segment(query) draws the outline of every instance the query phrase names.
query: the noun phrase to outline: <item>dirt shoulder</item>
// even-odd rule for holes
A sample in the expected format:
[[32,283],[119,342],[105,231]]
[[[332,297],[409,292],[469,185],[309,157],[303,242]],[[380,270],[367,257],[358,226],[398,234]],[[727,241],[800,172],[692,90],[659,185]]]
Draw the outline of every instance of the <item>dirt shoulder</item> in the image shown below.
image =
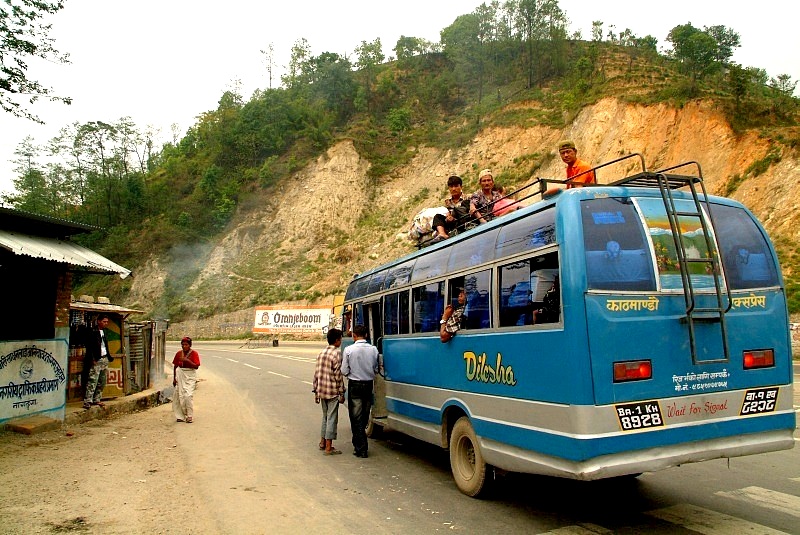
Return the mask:
[[0,522],[4,533],[47,533],[62,532],[111,533],[178,533],[182,522],[189,518],[195,526],[204,513],[193,504],[194,489],[190,478],[182,477],[188,470],[180,444],[181,440],[169,405],[163,405],[150,410],[29,436],[6,432],[0,433]]

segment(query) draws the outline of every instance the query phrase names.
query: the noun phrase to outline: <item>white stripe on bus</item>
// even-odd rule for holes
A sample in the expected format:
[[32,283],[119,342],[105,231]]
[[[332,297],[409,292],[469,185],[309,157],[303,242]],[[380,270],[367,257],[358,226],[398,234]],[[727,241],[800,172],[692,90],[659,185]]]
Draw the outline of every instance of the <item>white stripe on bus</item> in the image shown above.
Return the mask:
[[757,505],[785,514],[792,516],[796,518],[800,518],[800,497],[754,486],[744,488],[726,492],[720,491],[715,493],[716,495]]
[[757,533],[761,535],[786,535],[785,532],[776,530],[732,516],[688,504],[678,504],[673,506],[647,512],[646,514],[685,528],[706,535],[737,535],[743,533]]

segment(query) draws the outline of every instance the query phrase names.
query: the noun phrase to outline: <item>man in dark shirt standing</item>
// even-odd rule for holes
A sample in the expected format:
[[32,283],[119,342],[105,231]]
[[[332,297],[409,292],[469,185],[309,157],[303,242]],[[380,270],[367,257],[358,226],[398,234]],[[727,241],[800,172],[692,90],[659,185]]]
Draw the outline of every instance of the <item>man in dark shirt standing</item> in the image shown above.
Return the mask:
[[102,314],[97,318],[96,329],[91,330],[88,337],[84,362],[84,369],[89,371],[84,373],[86,381],[83,408],[88,410],[92,405],[105,406],[101,401],[102,393],[107,381],[107,370],[109,364],[113,359],[109,351],[107,338],[105,332],[110,320],[108,315]]
[[366,335],[367,331],[364,325],[358,323],[352,330],[355,343],[345,349],[341,370],[343,375],[348,378],[348,408],[353,438],[354,455],[363,458],[368,458],[368,443],[366,433],[366,428],[369,420],[373,394],[373,381],[379,369],[378,350],[366,341]]

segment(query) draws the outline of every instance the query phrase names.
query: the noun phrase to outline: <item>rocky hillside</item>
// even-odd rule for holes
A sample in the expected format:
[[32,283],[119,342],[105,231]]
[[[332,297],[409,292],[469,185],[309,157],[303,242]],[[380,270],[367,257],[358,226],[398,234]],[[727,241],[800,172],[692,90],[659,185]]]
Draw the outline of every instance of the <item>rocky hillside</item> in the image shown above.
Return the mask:
[[[693,160],[700,164],[710,193],[723,193],[731,180],[741,181],[732,196],[747,205],[765,224],[769,232],[798,244],[799,193],[794,188],[800,165],[797,152],[754,133],[735,135],[722,115],[708,102],[693,102],[679,110],[665,105],[643,106],[626,104],[610,97],[582,110],[564,131],[541,126],[521,127],[487,127],[464,148],[445,151],[418,146],[409,165],[376,182],[368,178],[369,163],[359,156],[351,140],[340,140],[324,155],[283,184],[268,197],[255,199],[243,206],[228,232],[216,244],[174,253],[194,281],[185,304],[199,319],[173,326],[172,332],[189,332],[201,337],[248,333],[254,307],[268,295],[279,300],[281,288],[310,286],[310,299],[328,303],[332,294],[342,292],[353,274],[413,250],[409,242],[400,237],[415,213],[424,207],[437,206],[446,195],[445,178],[454,173],[465,177],[465,191],[475,190],[478,169],[491,167],[501,183],[505,176],[519,188],[520,161],[531,163],[532,176],[563,178],[564,166],[554,149],[558,139],[571,138],[577,143],[580,157],[596,165],[635,152],[643,155],[648,169],[654,170]],[[154,302],[175,267],[164,265],[164,259],[152,258],[136,275],[129,301],[140,304]],[[778,162],[756,177],[746,176],[745,170],[777,150]],[[640,169],[625,165],[599,171],[598,180],[605,183]],[[222,314],[215,312],[223,302],[236,312]],[[537,106],[534,102],[514,106]]]

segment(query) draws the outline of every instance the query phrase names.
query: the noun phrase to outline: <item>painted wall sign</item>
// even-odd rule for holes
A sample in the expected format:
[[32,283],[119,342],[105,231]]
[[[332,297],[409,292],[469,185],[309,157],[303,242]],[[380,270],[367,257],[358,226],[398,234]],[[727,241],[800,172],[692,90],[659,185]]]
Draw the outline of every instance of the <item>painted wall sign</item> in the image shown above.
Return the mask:
[[0,344],[0,408],[0,421],[29,415],[61,407],[65,404],[66,375],[64,363],[65,351],[61,351],[61,359],[57,358],[57,342],[53,341],[20,346],[19,344]]

